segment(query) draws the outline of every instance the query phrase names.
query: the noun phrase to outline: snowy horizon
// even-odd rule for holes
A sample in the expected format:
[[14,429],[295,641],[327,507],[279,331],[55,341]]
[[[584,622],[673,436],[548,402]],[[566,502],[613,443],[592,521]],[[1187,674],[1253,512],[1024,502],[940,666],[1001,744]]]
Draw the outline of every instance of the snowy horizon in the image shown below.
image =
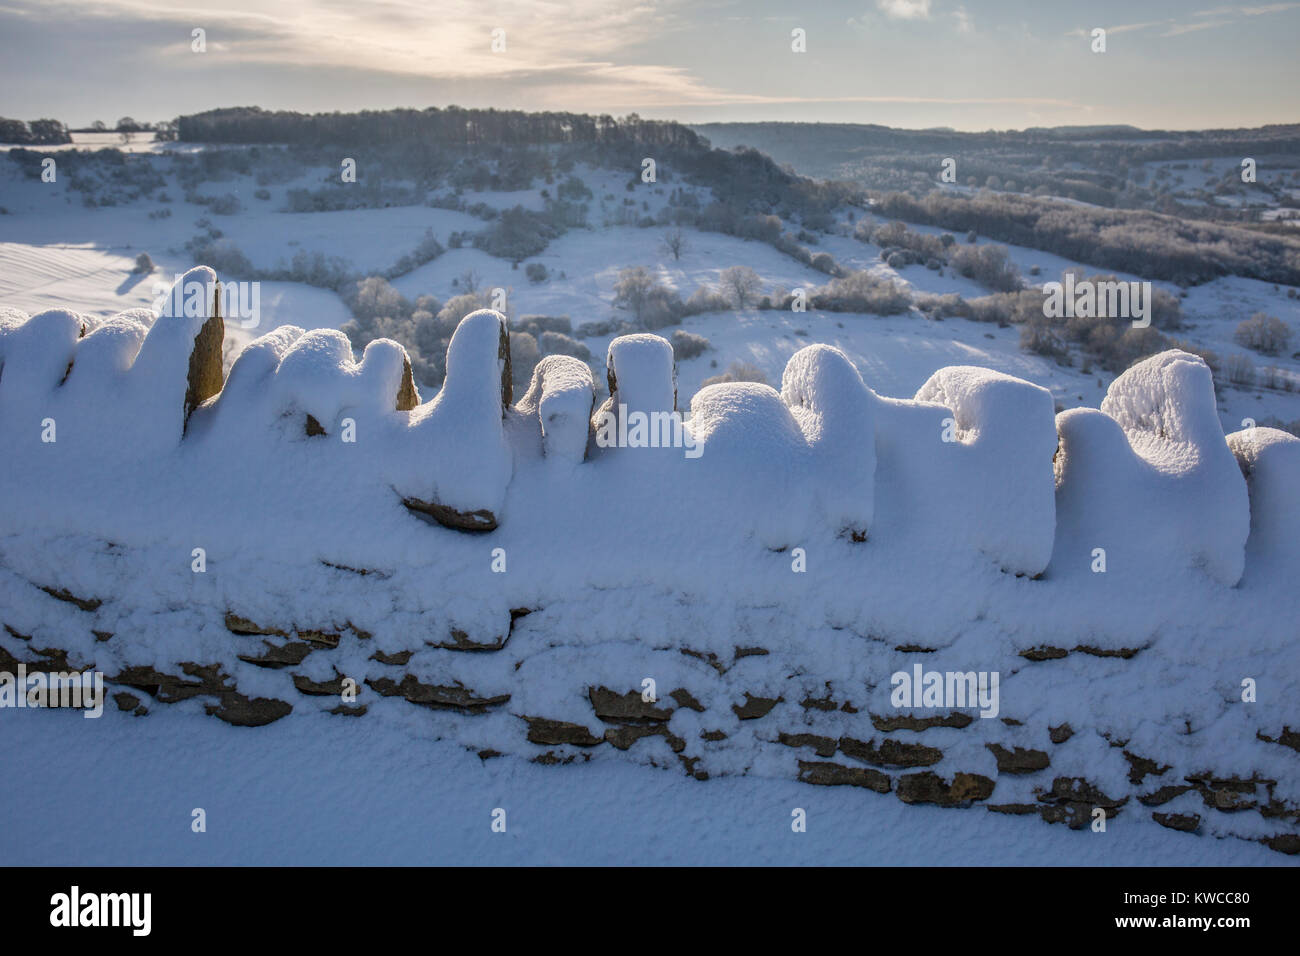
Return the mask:
[[[51,116],[77,128],[127,115],[151,122],[234,103],[308,112],[450,105],[628,114],[693,123],[749,121],[844,122],[975,131],[1065,125],[1131,125],[1151,129],[1197,129],[1295,122],[1300,69],[1289,47],[1300,20],[1300,2],[1188,5],[1176,0],[1102,1],[1082,11],[1041,5],[1030,13],[1010,0],[853,0],[794,10],[777,2],[661,3],[629,6],[616,0],[582,0],[544,7],[520,2],[358,3],[294,0],[270,6],[238,0],[219,9],[185,0],[163,9],[133,0],[14,0],[0,9],[0,115]],[[1108,32],[1105,53],[1093,51],[1096,28]],[[203,32],[202,52],[194,44],[193,31]]]

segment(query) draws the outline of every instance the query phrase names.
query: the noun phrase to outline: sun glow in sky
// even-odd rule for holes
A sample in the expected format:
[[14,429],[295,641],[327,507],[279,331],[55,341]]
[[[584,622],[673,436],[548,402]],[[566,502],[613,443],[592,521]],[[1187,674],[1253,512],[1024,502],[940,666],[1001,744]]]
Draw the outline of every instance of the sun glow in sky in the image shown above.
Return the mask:
[[[1207,128],[1296,122],[1300,67],[1294,45],[1300,33],[1300,2],[1211,5],[1213,0],[1065,3],[1006,0],[863,0],[811,4],[762,0],[569,0],[435,0],[281,0],[172,0],[164,6],[144,0],[0,0],[0,115],[29,119],[48,115],[77,127],[126,115],[149,121],[231,104],[314,111],[455,105],[626,114],[699,122],[737,120],[860,122],[981,130],[1041,125],[1126,123],[1152,128]],[[1107,29],[1106,53],[1090,50],[1095,26]],[[806,34],[806,53],[792,52],[791,35],[797,28]],[[192,51],[193,30],[205,31],[206,53]],[[504,50],[492,50],[493,30],[504,30]]]

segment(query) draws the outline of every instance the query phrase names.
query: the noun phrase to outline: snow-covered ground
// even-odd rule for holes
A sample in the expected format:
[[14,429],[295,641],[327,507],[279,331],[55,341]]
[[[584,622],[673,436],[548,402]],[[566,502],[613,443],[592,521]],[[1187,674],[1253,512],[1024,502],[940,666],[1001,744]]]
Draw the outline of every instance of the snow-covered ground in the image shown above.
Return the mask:
[[[535,408],[501,415],[496,318],[482,312],[463,321],[449,352],[447,385],[417,409],[394,407],[403,368],[396,348],[378,341],[353,363],[338,329],[349,316],[338,294],[293,283],[263,283],[261,324],[225,327],[234,366],[222,392],[184,423],[189,348],[202,323],[190,316],[179,332],[147,315],[106,317],[153,302],[153,283],[191,265],[182,246],[208,217],[261,269],[303,250],[344,257],[382,271],[425,235],[483,225],[466,214],[421,206],[293,215],[240,193],[244,211],[226,218],[183,202],[97,209],[0,166],[0,307],[80,312],[0,318],[0,430],[8,460],[0,486],[0,648],[21,658],[54,647],[107,673],[218,662],[249,698],[293,699],[293,716],[253,730],[205,718],[200,698],[99,718],[6,709],[0,755],[51,754],[0,794],[0,820],[39,804],[65,823],[52,844],[7,846],[13,862],[373,862],[1280,863],[1255,841],[1286,831],[1291,818],[1210,811],[1204,773],[1247,780],[1295,813],[1295,753],[1266,738],[1300,725],[1295,542],[1247,542],[1248,523],[1292,520],[1294,454],[1269,452],[1267,509],[1247,510],[1247,486],[1222,436],[1248,417],[1300,418],[1296,395],[1216,390],[1197,361],[1168,354],[1119,383],[1020,351],[1017,330],[955,319],[746,310],[691,316],[681,327],[708,337],[711,349],[677,366],[678,407],[693,409],[705,451],[696,463],[674,450],[601,449],[580,465],[543,455],[543,428],[562,428]],[[997,779],[995,804],[1035,807],[1055,777],[1083,776],[1107,794],[1132,797],[1104,835],[973,809],[914,806],[855,787],[812,787],[791,780],[810,751],[777,742],[786,733],[867,740],[891,705],[890,675],[915,665],[1002,673],[1001,720],[896,733],[942,752],[926,766],[945,779],[970,773]],[[568,315],[574,323],[617,318],[611,291],[620,268],[644,264],[684,297],[734,264],[755,268],[767,289],[821,285],[826,277],[760,243],[692,231],[680,261],[660,249],[663,230],[622,226],[571,231],[518,269],[477,249],[454,249],[392,282],[404,295],[450,297],[466,270],[509,290],[512,314]],[[287,635],[317,629],[347,636],[290,668],[310,681],[411,679],[500,699],[488,712],[431,711],[363,685],[364,720],[324,714],[338,696],[297,697],[288,670],[257,666],[261,637],[231,634],[230,612]],[[1188,293],[1189,338],[1231,354],[1234,324],[1261,309],[1297,324],[1297,302],[1265,283],[1226,278]],[[636,690],[647,676],[696,700],[666,719],[667,736],[615,749],[591,711],[590,687]],[[623,342],[618,389],[629,406],[664,411],[671,375],[648,358],[662,344]],[[980,293],[968,280],[911,266],[897,275],[858,240],[828,235],[817,248],[926,292]],[[500,525],[486,537],[426,524],[403,507],[402,497],[491,514]],[[1206,817],[1196,837],[1160,827],[1135,797],[1188,780],[1161,810]],[[522,741],[538,717],[585,727],[599,739],[590,747]],[[1051,770],[1002,775],[987,742],[1051,753]],[[736,359],[756,364],[772,385],[698,389]],[[1033,250],[1011,249],[1012,259],[1051,278],[1065,263]],[[510,639],[492,654],[447,648],[457,632],[476,642]],[[1126,752],[1168,766],[1139,787]],[[712,779],[683,778],[673,737]],[[605,173],[592,192],[623,199],[625,175]],[[601,378],[610,335],[586,340]],[[762,720],[742,715],[749,697],[776,701]],[[131,275],[138,251],[153,255],[158,275]],[[208,810],[208,834],[189,833],[191,808]],[[486,197],[503,208],[537,201],[513,192]],[[828,712],[799,702],[824,696],[849,705]],[[808,833],[790,831],[794,807],[808,809]],[[552,278],[530,284],[524,268],[542,261]],[[489,829],[495,807],[510,815],[506,835]],[[1241,700],[1243,678],[1258,683],[1258,703]],[[338,441],[346,418],[358,428],[356,444]],[[58,422],[57,442],[41,441],[45,418]],[[554,751],[569,767],[526,763]],[[308,438],[306,414],[327,434]]]
[[[509,756],[485,760],[453,743],[318,715],[249,732],[196,715],[171,714],[166,721],[140,720],[115,712],[94,723],[75,714],[21,711],[5,715],[9,730],[0,737],[0,759],[9,767],[32,766],[32,754],[49,754],[38,773],[15,773],[0,792],[0,820],[28,820],[34,810],[57,823],[32,840],[14,825],[0,839],[0,859],[7,865],[493,865],[1137,866],[1152,865],[1276,865],[1282,858],[1262,847],[1233,840],[1181,840],[1147,820],[1116,818],[1106,834],[1081,833],[988,814],[974,827],[964,813],[874,798],[853,788],[811,788],[793,781],[742,778],[697,782],[655,769],[618,762],[545,768]],[[206,810],[206,833],[191,832],[193,809]],[[807,832],[791,831],[795,808],[807,811]],[[506,810],[506,832],[492,832],[493,810]]]
[[[152,302],[155,282],[167,283],[194,263],[183,245],[209,223],[260,269],[283,268],[299,251],[341,258],[361,273],[382,273],[415,247],[428,230],[445,245],[451,231],[474,232],[487,224],[466,213],[420,205],[315,213],[282,212],[289,188],[317,188],[328,170],[307,170],[292,181],[269,185],[270,200],[255,199],[256,180],[241,175],[202,186],[204,195],[237,195],[243,206],[236,216],[213,215],[205,206],[148,201],[88,210],[64,179],[50,184],[23,178],[13,163],[0,164],[0,230],[0,302],[29,312],[59,306],[104,316]],[[759,242],[687,230],[687,246],[679,261],[662,249],[663,228],[599,227],[633,198],[636,215],[654,215],[681,182],[647,186],[628,195],[626,173],[580,166],[572,172],[590,188],[593,228],[569,232],[517,267],[466,245],[391,280],[407,298],[429,293],[444,301],[463,289],[455,284],[468,270],[476,273],[482,288],[507,288],[511,314],[567,315],[574,324],[627,316],[611,307],[618,270],[642,264],[684,298],[701,285],[714,285],[727,267],[746,264],[760,274],[766,291],[821,285],[828,277]],[[915,313],[887,319],[813,312],[803,314],[726,312],[688,318],[682,327],[711,339],[713,350],[681,367],[683,398],[736,360],[754,363],[774,384],[787,356],[807,341],[830,341],[847,352],[889,394],[908,394],[941,365],[973,360],[1047,386],[1062,407],[1097,406],[1112,375],[1063,366],[1020,351],[1017,331],[954,319],[928,324]],[[1277,316],[1300,334],[1300,300],[1265,282],[1229,277],[1186,290],[1183,306],[1187,327],[1175,334],[1222,355],[1249,355],[1260,369],[1270,364],[1300,376],[1300,363],[1289,354],[1264,358],[1232,342],[1236,324],[1260,311]],[[894,271],[880,260],[878,246],[832,233],[811,249],[828,252],[843,266],[901,282],[916,292],[979,297],[987,290],[949,269],[941,276],[919,264]],[[350,317],[335,293],[287,283],[263,283],[263,313],[255,334],[288,322],[307,328],[339,326]],[[1300,420],[1300,393],[1220,384],[1218,394],[1224,427],[1234,431],[1246,419]],[[1007,245],[1009,256],[1029,282],[1046,283],[1077,263],[1037,250]],[[541,209],[543,188],[553,196],[564,175],[551,185],[512,192],[464,192],[465,203]],[[132,275],[135,255],[149,251],[159,269],[147,279]],[[534,262],[546,265],[551,277],[541,285],[529,282],[523,269]],[[607,337],[587,341],[600,374]],[[133,143],[163,155],[178,145]],[[938,235],[940,228],[912,224],[913,231]],[[238,335],[231,348],[241,348],[252,336]],[[1118,272],[1121,280],[1136,281],[1144,277]],[[175,184],[166,190],[176,200],[182,192]]]

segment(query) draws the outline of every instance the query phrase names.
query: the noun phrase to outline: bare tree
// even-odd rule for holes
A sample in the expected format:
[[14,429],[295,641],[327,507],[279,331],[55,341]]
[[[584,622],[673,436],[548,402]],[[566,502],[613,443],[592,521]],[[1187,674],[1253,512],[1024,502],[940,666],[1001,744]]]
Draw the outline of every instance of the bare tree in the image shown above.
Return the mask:
[[680,260],[681,255],[690,248],[684,232],[681,228],[674,228],[665,234],[662,241],[662,245],[666,252],[672,255],[675,261]]
[[747,266],[733,266],[723,270],[720,276],[720,285],[738,309],[744,309],[757,299],[761,288],[761,279],[753,269]]
[[459,286],[465,294],[473,295],[479,290],[481,280],[475,269],[466,269],[459,277]]

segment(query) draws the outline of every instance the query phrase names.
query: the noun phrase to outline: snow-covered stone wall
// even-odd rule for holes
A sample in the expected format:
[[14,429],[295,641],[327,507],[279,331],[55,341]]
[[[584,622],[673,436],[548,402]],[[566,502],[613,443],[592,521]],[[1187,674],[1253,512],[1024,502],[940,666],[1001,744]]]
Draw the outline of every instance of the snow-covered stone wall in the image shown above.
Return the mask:
[[[790,358],[779,390],[755,382],[710,385],[679,409],[671,345],[655,335],[622,336],[609,347],[603,405],[590,367],[567,356],[542,360],[525,395],[512,396],[507,321],[488,309],[465,317],[449,344],[445,386],[422,403],[401,345],[378,339],[358,361],[340,332],[282,326],[251,343],[221,380],[222,318],[213,307],[160,316],[140,309],[104,320],[59,309],[32,316],[0,309],[0,666],[103,671],[124,709],[146,713],[152,701],[203,708],[235,724],[260,725],[302,710],[352,716],[407,703],[438,711],[443,732],[486,754],[519,750],[558,764],[608,750],[708,774],[767,773],[898,794],[905,801],[988,808],[1073,824],[1143,802],[1174,829],[1201,830],[1200,802],[1225,814],[1211,832],[1296,845],[1300,687],[1295,576],[1300,567],[1300,440],[1265,428],[1222,435],[1209,370],[1198,357],[1170,350],[1117,377],[1101,407],[1055,414],[1048,391],[979,367],[940,368],[910,400],[877,395],[840,350],[813,344]],[[1000,674],[997,712],[895,693],[897,673]],[[216,276],[201,267],[181,281],[215,286]]]

